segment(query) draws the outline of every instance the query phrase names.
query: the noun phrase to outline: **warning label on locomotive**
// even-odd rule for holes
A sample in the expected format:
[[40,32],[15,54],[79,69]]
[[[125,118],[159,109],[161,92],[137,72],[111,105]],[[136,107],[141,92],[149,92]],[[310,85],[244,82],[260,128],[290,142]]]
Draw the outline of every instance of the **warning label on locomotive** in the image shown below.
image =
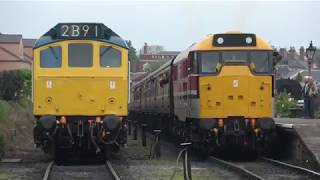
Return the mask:
[[116,87],[116,82],[114,81],[110,81],[110,89],[115,89]]
[[47,80],[46,83],[46,87],[48,88],[52,88],[52,81],[51,80]]
[[233,87],[238,88],[239,84],[238,80],[233,80]]

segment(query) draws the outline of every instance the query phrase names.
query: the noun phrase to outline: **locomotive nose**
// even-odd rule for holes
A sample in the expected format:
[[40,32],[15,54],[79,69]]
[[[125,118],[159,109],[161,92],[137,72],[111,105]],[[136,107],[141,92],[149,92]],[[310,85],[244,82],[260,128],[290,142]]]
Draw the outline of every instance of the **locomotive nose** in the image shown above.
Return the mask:
[[104,116],[103,119],[103,123],[104,127],[111,130],[114,129],[118,128],[120,124],[121,120],[121,118],[113,115],[107,115],[109,116]]

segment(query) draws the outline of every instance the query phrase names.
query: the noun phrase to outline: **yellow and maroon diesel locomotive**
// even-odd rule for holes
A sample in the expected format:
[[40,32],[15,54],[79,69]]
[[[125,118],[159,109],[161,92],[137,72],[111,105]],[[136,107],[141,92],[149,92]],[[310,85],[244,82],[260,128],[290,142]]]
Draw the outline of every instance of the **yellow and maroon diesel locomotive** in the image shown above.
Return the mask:
[[33,80],[33,112],[37,120],[34,129],[34,141],[37,146],[42,148],[46,152],[57,155],[61,152],[92,152],[109,155],[111,151],[115,151],[119,149],[119,145],[126,143],[126,119],[128,112],[128,77],[129,73],[128,60],[128,48],[125,41],[118,35],[103,24],[99,23],[59,23],[42,36],[37,40],[34,49]]
[[275,125],[272,116],[273,76],[273,70],[274,62],[280,57],[265,40],[254,34],[248,34],[237,32],[230,32],[219,34],[209,35],[191,46],[155,71],[149,74],[132,88],[132,100],[130,106],[130,118],[143,121],[151,128],[160,128],[165,132],[178,137],[182,140],[191,141],[194,146],[202,149],[207,153],[231,145],[235,145],[256,151],[258,146],[264,148],[272,135]]

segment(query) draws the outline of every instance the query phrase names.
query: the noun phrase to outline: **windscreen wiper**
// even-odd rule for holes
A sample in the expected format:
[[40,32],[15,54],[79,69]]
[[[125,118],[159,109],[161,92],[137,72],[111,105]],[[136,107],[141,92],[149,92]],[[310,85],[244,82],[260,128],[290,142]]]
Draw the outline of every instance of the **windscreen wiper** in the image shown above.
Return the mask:
[[54,49],[53,47],[52,49],[51,45],[49,48],[52,53],[54,56],[57,61],[59,58]]
[[104,50],[104,51],[100,53],[100,57],[101,57],[108,51],[113,47],[109,46]]

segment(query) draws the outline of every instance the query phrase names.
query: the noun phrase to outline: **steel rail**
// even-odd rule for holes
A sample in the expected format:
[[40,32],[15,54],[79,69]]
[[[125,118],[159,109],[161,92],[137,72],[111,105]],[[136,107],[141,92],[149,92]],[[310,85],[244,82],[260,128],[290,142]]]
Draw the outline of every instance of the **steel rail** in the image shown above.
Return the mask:
[[248,179],[255,180],[264,180],[266,179],[258,175],[253,172],[246,169],[240,166],[230,162],[225,161],[215,157],[211,156],[210,155],[209,160],[210,160],[223,166],[233,170],[248,178]]
[[108,160],[106,162],[106,168],[110,171],[112,175],[114,180],[120,180],[120,178],[112,166],[111,162]]
[[276,160],[264,157],[260,157],[261,160],[266,162],[271,163],[275,165],[289,169],[291,169],[299,172],[300,173],[310,176],[319,178],[320,180],[320,173],[314,171],[309,169],[294,165],[283,162]]
[[49,163],[46,169],[45,173],[43,177],[43,180],[49,180],[50,174],[52,170],[53,164],[54,166],[54,161],[53,161]]

